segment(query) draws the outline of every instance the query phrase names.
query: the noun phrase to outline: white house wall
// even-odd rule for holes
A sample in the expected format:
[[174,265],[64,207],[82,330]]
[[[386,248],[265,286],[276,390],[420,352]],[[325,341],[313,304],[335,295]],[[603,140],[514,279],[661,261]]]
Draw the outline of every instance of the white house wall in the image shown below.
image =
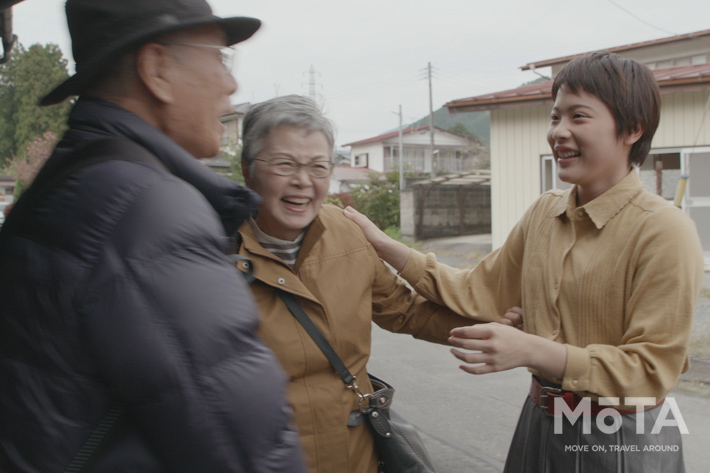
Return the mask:
[[356,167],[355,162],[355,157],[362,154],[368,154],[368,163],[367,167],[373,170],[381,172],[384,168],[384,154],[382,142],[376,142],[351,147],[351,162],[353,167]]
[[541,171],[540,156],[551,152],[546,140],[546,134],[549,124],[551,105],[540,106],[495,110],[491,111],[491,177],[492,239],[493,249],[501,246],[510,231],[526,210],[540,194]]
[[[351,162],[353,167],[356,167],[355,162],[355,156],[368,153],[368,167],[373,170],[380,172],[384,172],[385,167],[384,156],[384,148],[387,146],[397,146],[399,137],[395,137],[380,141],[351,146]],[[462,148],[471,146],[474,142],[464,137],[459,136],[455,134],[435,130],[435,139],[434,150],[438,147],[447,147]],[[416,146],[420,148],[424,148],[428,150],[430,145],[430,135],[428,131],[403,134],[403,145],[409,147]],[[427,150],[426,157],[425,171],[431,171],[430,162]]]
[[706,116],[703,124],[703,117],[706,105],[710,96],[710,90],[690,92],[679,92],[662,96],[662,113],[660,123],[652,144],[652,148],[692,147],[693,145],[704,146],[710,145],[710,116]]

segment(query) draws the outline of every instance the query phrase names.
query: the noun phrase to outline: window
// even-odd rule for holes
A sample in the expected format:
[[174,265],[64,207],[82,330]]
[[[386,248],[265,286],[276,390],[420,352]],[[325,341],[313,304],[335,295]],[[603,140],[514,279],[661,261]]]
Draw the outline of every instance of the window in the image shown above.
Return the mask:
[[707,55],[703,54],[699,55],[696,55],[691,57],[691,64],[693,65],[706,64],[707,62]]
[[353,167],[368,167],[369,163],[368,162],[368,153],[363,153],[354,156]]
[[645,189],[651,193],[658,194],[665,198],[670,200],[674,198],[676,189],[681,172],[680,169],[680,153],[676,152],[666,152],[662,153],[649,154],[642,165],[639,169],[639,175],[643,183]]
[[555,162],[552,155],[543,155],[541,158],[541,194],[552,189],[567,189],[573,186],[570,184],[559,180]]

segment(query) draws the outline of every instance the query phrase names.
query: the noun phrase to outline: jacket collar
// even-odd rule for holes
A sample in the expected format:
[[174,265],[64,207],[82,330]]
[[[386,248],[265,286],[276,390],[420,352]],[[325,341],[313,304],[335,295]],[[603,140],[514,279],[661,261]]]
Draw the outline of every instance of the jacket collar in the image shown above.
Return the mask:
[[[293,269],[296,273],[304,260],[308,256],[323,236],[326,228],[322,221],[319,213],[307,229],[303,239],[296,263]],[[242,240],[241,245],[243,249],[255,254],[271,259],[279,260],[270,252],[262,247],[257,238],[251,225],[246,221],[239,230]]]
[[256,208],[261,201],[260,197],[249,189],[216,173],[201,163],[173,140],[138,116],[114,104],[96,98],[82,97],[77,102],[72,110],[68,122],[70,127],[57,147],[59,152],[67,152],[81,143],[108,136],[122,137],[138,143],[150,151],[163,163],[170,173],[195,187],[208,201],[221,218],[227,234],[232,235]]
[[580,207],[576,205],[577,186],[574,186],[568,193],[567,199],[562,198],[553,206],[552,215],[558,217],[566,214],[570,219],[579,209],[583,209],[598,229],[601,229],[629,203],[642,189],[642,183],[635,169],[632,169],[622,180],[613,187],[595,199]]

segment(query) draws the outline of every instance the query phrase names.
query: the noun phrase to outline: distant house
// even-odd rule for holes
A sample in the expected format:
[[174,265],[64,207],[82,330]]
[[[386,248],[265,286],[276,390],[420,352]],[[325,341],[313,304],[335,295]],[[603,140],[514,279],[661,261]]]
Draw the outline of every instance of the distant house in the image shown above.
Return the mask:
[[348,150],[336,149],[334,152],[333,163],[334,161],[335,166],[346,166],[344,165],[351,166],[350,158],[350,154]]
[[232,106],[232,111],[220,117],[220,120],[226,129],[222,137],[222,145],[234,144],[236,145],[241,144],[241,135],[243,120],[244,117],[251,105],[250,103],[243,103]]
[[360,167],[354,168],[348,165],[344,165],[340,166],[334,166],[329,188],[329,194],[351,193],[354,189],[367,183],[370,179],[370,175],[377,172],[371,169]]
[[[681,174],[690,175],[682,207],[696,222],[705,253],[706,268],[710,268],[710,118],[708,110],[710,106],[710,29],[693,33],[611,48],[607,50],[640,61],[652,69],[661,89],[663,101],[660,124],[653,141],[651,153],[639,171],[648,191],[657,192],[669,199],[673,198]],[[499,247],[529,205],[543,192],[549,189],[566,187],[558,180],[554,161],[546,139],[551,107],[551,80],[509,90],[455,100],[445,104],[451,113],[491,110],[491,168],[492,242],[494,248]],[[568,62],[579,54],[527,64],[521,70],[549,69],[548,76],[552,77]]]
[[13,176],[0,175],[0,203],[13,203],[13,197],[15,186],[16,180]]
[[[248,103],[233,105],[231,111],[223,115],[219,118],[220,122],[225,126],[225,130],[222,136],[222,147],[237,146],[241,145],[242,141],[241,130],[242,132],[243,119],[252,104]],[[220,174],[227,175],[231,175],[231,165],[228,160],[220,156],[200,160],[201,162]]]
[[[434,157],[434,167],[437,172],[458,172],[471,169],[475,166],[481,146],[477,140],[443,130],[435,127],[433,153],[432,152],[430,132],[428,125],[405,129],[402,131],[403,153],[403,167],[405,172],[432,172],[432,153]],[[353,168],[363,167],[380,172],[399,171],[399,131],[394,131],[373,137],[343,145],[350,148],[351,164]]]

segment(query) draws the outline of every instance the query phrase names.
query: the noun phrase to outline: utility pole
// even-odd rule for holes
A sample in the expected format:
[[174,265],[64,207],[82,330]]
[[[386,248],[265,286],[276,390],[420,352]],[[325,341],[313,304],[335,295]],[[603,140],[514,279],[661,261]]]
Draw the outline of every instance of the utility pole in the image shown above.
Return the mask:
[[311,63],[310,70],[309,92],[309,97],[315,101],[316,100],[315,81],[315,71],[313,66]]
[[399,133],[398,142],[399,164],[399,187],[400,191],[404,190],[404,182],[403,159],[403,141],[402,118],[402,107],[400,103],[399,108]]
[[432,84],[432,71],[431,64],[432,63],[428,62],[428,68],[429,100],[429,122],[430,140],[430,144],[429,153],[431,161],[431,176],[432,178],[436,177],[436,165],[434,151],[434,136],[433,113]]

